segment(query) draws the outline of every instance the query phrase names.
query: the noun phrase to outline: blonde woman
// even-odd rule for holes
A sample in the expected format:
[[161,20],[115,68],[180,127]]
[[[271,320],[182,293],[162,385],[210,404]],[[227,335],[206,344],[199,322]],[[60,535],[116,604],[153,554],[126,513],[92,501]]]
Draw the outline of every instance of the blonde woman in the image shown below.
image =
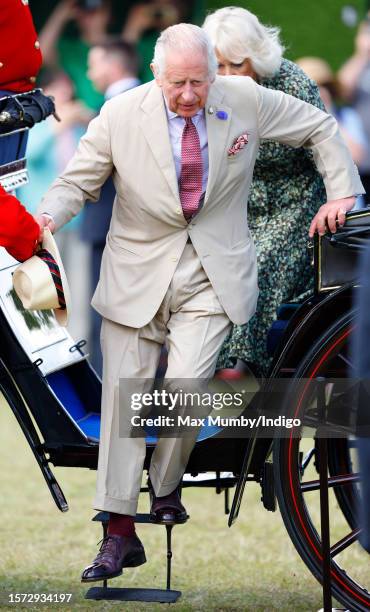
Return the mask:
[[[297,149],[270,141],[266,141],[261,144],[255,167],[248,206],[248,223],[256,244],[259,269],[259,283],[260,293],[256,313],[248,324],[234,327],[231,336],[225,342],[220,354],[218,368],[232,368],[238,359],[248,364],[256,376],[266,376],[271,360],[266,348],[267,332],[276,315],[276,309],[283,302],[300,300],[313,286],[312,272],[307,245],[308,230],[312,218],[325,200],[325,190],[322,180],[315,167],[310,152],[301,148]],[[253,13],[239,7],[225,7],[206,17],[203,27],[212,40],[218,60],[218,74],[223,75],[238,75],[252,78],[265,87],[283,91],[323,109],[318,89],[302,70],[282,56],[284,49],[280,41],[278,28],[264,26]]]

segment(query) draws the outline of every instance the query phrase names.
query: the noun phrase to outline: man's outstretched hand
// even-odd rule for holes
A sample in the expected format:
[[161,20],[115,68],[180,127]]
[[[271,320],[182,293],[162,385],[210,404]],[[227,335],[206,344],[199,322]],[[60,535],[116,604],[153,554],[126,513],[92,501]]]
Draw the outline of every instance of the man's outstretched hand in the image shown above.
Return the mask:
[[55,233],[56,227],[55,223],[53,219],[50,215],[46,214],[42,214],[38,216],[35,216],[35,219],[38,224],[40,228],[39,240],[40,244],[43,240],[43,236],[44,228],[47,227],[50,229],[51,233]]
[[321,206],[319,210],[313,219],[310,226],[309,233],[310,238],[313,238],[316,231],[322,236],[328,230],[335,234],[338,225],[341,226],[345,224],[346,213],[353,208],[355,201],[355,197],[352,196],[336,200],[329,201],[325,204]]

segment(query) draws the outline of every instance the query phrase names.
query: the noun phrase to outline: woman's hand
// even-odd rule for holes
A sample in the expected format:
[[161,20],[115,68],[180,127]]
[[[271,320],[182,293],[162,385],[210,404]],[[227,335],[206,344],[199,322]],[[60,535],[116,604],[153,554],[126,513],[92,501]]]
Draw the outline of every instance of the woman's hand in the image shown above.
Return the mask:
[[313,219],[310,226],[309,233],[310,238],[313,238],[316,231],[322,236],[328,229],[333,233],[335,233],[337,229],[337,225],[341,226],[345,224],[346,212],[353,208],[355,201],[355,196],[350,197],[329,201],[325,204],[321,206],[319,210]]

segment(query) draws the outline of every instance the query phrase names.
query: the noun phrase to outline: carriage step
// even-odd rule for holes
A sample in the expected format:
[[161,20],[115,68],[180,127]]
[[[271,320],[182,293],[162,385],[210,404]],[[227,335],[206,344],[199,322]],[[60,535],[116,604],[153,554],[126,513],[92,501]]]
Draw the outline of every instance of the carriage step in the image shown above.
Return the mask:
[[[150,514],[148,513],[137,513],[134,519],[135,524],[136,523],[143,524],[153,524],[151,520],[150,519]],[[108,524],[109,518],[109,513],[110,512],[100,511],[92,518],[92,522],[93,521],[101,522],[104,527],[104,524]]]
[[[173,603],[177,601],[181,595],[181,591],[173,590],[171,588],[172,550],[172,530],[175,525],[165,525],[166,529],[167,558],[166,589],[130,588],[109,588],[107,580],[103,580],[103,587],[91,587],[85,595],[85,599],[125,601],[134,601],[158,603]],[[106,537],[107,533],[109,517],[109,512],[105,512],[101,511],[94,516],[92,520],[102,524],[103,532],[103,537]],[[134,519],[135,523],[148,524],[157,524],[152,522],[149,513],[137,513]]]
[[134,601],[158,603],[175,603],[181,595],[181,591],[157,589],[132,588],[91,587],[85,595],[85,599],[102,600],[129,601]]
[[[331,612],[350,612],[350,610],[339,608],[331,608]],[[322,608],[317,612],[325,612],[324,608]]]
[[[175,523],[172,525],[167,525],[164,523],[159,523],[155,522],[151,519],[151,515],[148,513],[137,513],[134,518],[134,522],[140,524],[150,524],[164,526],[173,526],[179,524],[184,524],[182,523]],[[101,511],[92,518],[92,522],[93,521],[101,522],[104,526],[104,524],[108,524],[109,518],[109,512]]]

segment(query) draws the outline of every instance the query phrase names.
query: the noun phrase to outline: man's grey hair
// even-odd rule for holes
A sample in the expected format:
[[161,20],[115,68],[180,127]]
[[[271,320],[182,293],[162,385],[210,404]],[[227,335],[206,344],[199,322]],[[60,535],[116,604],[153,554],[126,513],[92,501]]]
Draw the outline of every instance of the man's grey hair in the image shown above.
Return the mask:
[[156,43],[152,62],[157,72],[158,76],[162,75],[166,67],[166,56],[170,50],[190,55],[197,51],[203,53],[207,60],[209,77],[213,80],[215,78],[217,70],[217,61],[211,40],[203,29],[195,25],[186,23],[181,23],[169,27],[162,32]]
[[261,77],[271,77],[279,71],[284,50],[279,37],[280,32],[279,28],[264,26],[252,12],[240,7],[224,7],[207,16],[202,27],[211,40],[214,47],[229,61],[235,63],[241,63],[248,58],[256,74]]

